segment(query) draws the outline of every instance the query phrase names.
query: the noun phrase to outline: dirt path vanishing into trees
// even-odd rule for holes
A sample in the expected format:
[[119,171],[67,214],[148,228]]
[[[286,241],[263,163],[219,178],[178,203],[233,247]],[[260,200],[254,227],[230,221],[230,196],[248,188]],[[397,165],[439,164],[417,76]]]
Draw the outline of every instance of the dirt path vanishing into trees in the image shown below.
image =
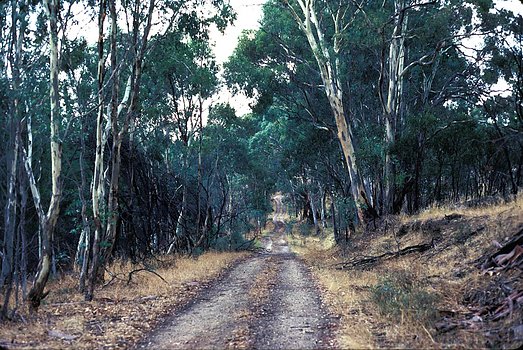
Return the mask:
[[176,311],[145,339],[137,345],[139,349],[220,349],[229,348],[272,349],[320,349],[333,347],[329,330],[332,323],[329,316],[322,306],[320,292],[314,283],[306,266],[291,253],[286,238],[287,234],[281,195],[277,195],[273,198],[274,208],[274,231],[262,239],[265,252],[250,258],[235,266],[211,287],[185,307]]

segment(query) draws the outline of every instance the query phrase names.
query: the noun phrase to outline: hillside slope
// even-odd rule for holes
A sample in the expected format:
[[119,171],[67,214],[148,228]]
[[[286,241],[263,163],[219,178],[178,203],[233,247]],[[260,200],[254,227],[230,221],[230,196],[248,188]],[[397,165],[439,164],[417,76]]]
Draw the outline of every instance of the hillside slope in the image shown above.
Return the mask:
[[[380,229],[353,236],[345,247],[334,246],[329,239],[320,237],[298,237],[299,223],[295,226],[293,248],[310,265],[326,294],[331,311],[339,316],[338,341],[341,347],[373,348],[378,347],[439,348],[474,348],[481,347],[516,348],[523,345],[523,204],[522,198],[512,203],[480,208],[457,207],[434,209],[413,217],[390,218],[378,225]],[[333,236],[325,231],[324,237]]]

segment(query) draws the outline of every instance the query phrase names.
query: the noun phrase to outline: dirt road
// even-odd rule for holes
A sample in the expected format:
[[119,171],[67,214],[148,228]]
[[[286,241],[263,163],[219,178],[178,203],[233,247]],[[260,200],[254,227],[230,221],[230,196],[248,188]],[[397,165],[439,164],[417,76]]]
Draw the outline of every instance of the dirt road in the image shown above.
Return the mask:
[[286,225],[282,218],[284,214],[281,196],[274,196],[275,213],[273,219],[275,230],[261,240],[266,252],[249,259],[234,267],[222,278],[185,308],[178,310],[150,335],[139,344],[139,349],[212,349],[235,348],[270,349],[308,349],[329,348],[329,317],[322,307],[319,291],[314,284],[306,267],[290,252],[286,238]]

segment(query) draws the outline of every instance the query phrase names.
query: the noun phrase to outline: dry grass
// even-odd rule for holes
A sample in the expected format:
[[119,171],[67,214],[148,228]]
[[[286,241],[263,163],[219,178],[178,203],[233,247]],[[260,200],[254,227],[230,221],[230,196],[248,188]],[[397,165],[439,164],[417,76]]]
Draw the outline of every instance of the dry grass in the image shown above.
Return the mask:
[[513,201],[505,202],[500,199],[498,205],[487,205],[475,207],[469,207],[459,204],[446,204],[437,206],[433,206],[424,210],[419,214],[412,216],[402,216],[402,219],[407,221],[418,220],[424,220],[440,218],[451,213],[455,213],[467,216],[487,216],[494,217],[506,211],[523,206],[523,193],[520,192]]
[[247,253],[224,253],[208,252],[196,259],[183,257],[167,258],[163,261],[155,261],[154,271],[165,280],[150,272],[142,271],[134,273],[129,283],[129,273],[141,267],[125,263],[117,262],[108,268],[111,274],[106,273],[106,281],[113,281],[104,288],[97,290],[93,302],[84,302],[82,295],[76,292],[76,280],[74,276],[68,275],[50,283],[49,288],[51,292],[40,309],[38,315],[32,316],[22,313],[25,322],[0,324],[0,344],[12,348],[32,348],[49,349],[78,348],[84,349],[93,348],[128,348],[134,344],[156,324],[162,317],[174,308],[186,302],[236,261],[245,257]]
[[[332,312],[340,316],[340,325],[337,336],[340,348],[374,348],[378,347],[431,348],[483,348],[487,346],[506,346],[502,338],[503,328],[507,329],[517,323],[518,313],[495,325],[486,321],[463,329],[458,328],[448,332],[439,332],[435,326],[447,312],[457,319],[469,317],[472,307],[476,307],[480,302],[494,302],[480,298],[493,298],[492,293],[499,289],[499,284],[514,280],[521,282],[521,275],[499,276],[484,276],[476,266],[478,259],[495,250],[495,241],[501,244],[523,228],[523,201],[521,197],[512,203],[472,209],[455,207],[433,208],[413,217],[390,218],[386,229],[357,235],[346,248],[335,247],[331,239],[323,239],[313,236],[303,237],[294,232],[292,247],[312,268],[315,276],[325,291],[326,301]],[[417,253],[390,259],[362,268],[338,269],[339,263],[363,256],[378,255],[422,243],[430,242],[434,238],[434,248],[422,254]],[[456,213],[455,220],[445,216]]]

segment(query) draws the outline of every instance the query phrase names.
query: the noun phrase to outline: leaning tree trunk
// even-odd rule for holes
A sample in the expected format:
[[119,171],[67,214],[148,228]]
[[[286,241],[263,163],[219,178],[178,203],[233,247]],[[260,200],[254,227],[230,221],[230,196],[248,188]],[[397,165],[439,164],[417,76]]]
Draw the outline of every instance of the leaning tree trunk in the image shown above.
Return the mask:
[[366,214],[370,213],[372,207],[357,164],[354,143],[354,138],[351,126],[347,121],[347,117],[343,101],[343,87],[340,75],[340,56],[342,35],[345,28],[342,22],[344,10],[340,7],[332,16],[334,28],[333,43],[328,43],[317,15],[314,0],[296,0],[302,13],[301,17],[288,0],[283,0],[286,4],[297,23],[301,31],[305,34],[318,65],[325,92],[333,114],[337,128],[337,136],[342,148],[345,163],[348,170],[351,187],[351,194],[356,206],[359,223],[363,224],[366,220]]

